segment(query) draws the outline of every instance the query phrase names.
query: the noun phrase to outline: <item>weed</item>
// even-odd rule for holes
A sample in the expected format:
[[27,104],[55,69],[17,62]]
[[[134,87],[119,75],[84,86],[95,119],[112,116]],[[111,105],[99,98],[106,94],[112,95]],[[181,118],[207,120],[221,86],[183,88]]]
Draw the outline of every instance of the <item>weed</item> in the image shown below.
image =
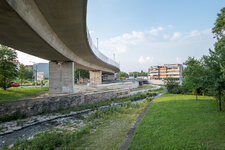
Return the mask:
[[9,121],[13,120],[22,119],[26,118],[26,115],[19,112],[15,112],[14,114],[10,115],[6,115],[5,117],[1,118],[0,119],[0,123]]
[[3,145],[2,150],[8,150],[9,145],[5,142]]
[[25,121],[19,120],[17,120],[16,123],[17,126],[23,126],[24,122]]
[[36,117],[33,121],[34,122],[38,122],[39,121]]

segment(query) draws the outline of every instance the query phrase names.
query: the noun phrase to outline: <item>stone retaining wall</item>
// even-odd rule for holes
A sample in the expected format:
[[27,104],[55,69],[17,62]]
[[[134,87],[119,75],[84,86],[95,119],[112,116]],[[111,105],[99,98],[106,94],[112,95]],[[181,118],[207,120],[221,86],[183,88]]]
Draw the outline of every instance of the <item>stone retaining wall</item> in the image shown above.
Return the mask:
[[71,107],[83,105],[87,104],[91,104],[119,97],[129,96],[130,95],[130,91],[131,90],[127,89],[126,90],[112,91],[108,91],[92,93],[84,94],[75,94],[63,96],[59,96],[49,97],[34,99],[19,100],[15,101],[5,102],[0,103],[0,118],[2,118],[6,116],[7,115],[13,115],[16,113],[25,114],[26,116],[30,116],[39,114],[43,112],[47,112],[56,110],[61,109],[65,109]]

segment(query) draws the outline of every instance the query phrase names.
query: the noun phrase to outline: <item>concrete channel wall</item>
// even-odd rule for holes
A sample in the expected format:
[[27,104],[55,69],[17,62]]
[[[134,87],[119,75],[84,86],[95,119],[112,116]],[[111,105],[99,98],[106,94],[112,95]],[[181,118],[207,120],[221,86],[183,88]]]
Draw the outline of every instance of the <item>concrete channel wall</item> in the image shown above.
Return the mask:
[[46,97],[44,98],[30,99],[13,101],[0,103],[0,118],[7,116],[15,115],[16,113],[21,114],[28,116],[36,115],[41,113],[46,112],[52,111],[60,109],[66,109],[70,107],[80,106],[83,105],[88,104],[92,104],[103,101],[119,97],[129,96],[130,95],[130,91],[129,89],[125,89],[123,90],[119,90],[98,92],[85,94],[80,93],[76,94],[62,96]]

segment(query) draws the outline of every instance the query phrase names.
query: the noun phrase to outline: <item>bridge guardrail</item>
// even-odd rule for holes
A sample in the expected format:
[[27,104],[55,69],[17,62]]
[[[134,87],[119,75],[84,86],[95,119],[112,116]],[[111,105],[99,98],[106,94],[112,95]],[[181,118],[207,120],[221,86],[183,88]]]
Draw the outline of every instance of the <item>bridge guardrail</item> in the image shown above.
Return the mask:
[[113,66],[119,68],[120,66],[118,65],[120,64],[115,61],[109,58],[99,51],[94,44],[92,40],[88,29],[87,30],[87,36],[89,45],[94,54],[101,60],[106,63]]

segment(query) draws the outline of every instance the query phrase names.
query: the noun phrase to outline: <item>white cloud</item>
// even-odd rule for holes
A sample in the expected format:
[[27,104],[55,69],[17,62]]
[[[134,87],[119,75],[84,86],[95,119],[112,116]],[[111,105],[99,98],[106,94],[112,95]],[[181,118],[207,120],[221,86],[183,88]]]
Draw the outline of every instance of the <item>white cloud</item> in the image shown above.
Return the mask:
[[174,32],[171,38],[171,40],[176,40],[180,38],[181,37],[181,33],[179,32]]
[[92,34],[95,32],[92,30],[90,30],[89,33]]
[[143,56],[140,56],[138,62],[142,65],[149,65],[154,61],[154,57],[152,57],[148,56],[144,58]]
[[[125,71],[138,71],[137,69],[147,70],[148,65],[161,65],[165,63],[181,63],[186,60],[188,56],[194,56],[198,58],[204,54],[208,54],[208,49],[213,47],[214,40],[210,29],[200,30],[195,30],[188,32],[182,32],[176,31],[172,25],[169,25],[165,27],[156,27],[141,32],[133,31],[129,33],[122,34],[121,36],[117,36],[101,42],[100,46],[100,50],[108,56],[113,56],[113,53],[120,57],[121,69]],[[129,69],[133,67],[133,70]]]
[[176,62],[180,64],[181,63],[181,59],[182,58],[178,57],[176,58]]
[[26,65],[32,65],[34,63],[47,63],[50,61],[43,59],[42,59],[38,57],[33,56],[19,51],[15,51],[17,52],[19,62]]
[[110,40],[101,41],[100,44],[100,50],[107,53],[106,51],[121,54],[119,53],[124,53],[128,51],[129,47],[129,46],[133,45],[133,46],[148,42],[150,40],[154,40],[159,34],[161,32],[165,29],[164,28],[160,26],[161,27],[154,28],[154,27],[149,30],[147,30],[143,32],[132,31],[131,33],[126,33],[120,36],[115,37],[108,39]]
[[156,28],[159,30],[157,31],[162,31],[164,28],[160,26],[161,27]]
[[163,37],[164,39],[168,39],[170,36],[166,34],[164,34]]

